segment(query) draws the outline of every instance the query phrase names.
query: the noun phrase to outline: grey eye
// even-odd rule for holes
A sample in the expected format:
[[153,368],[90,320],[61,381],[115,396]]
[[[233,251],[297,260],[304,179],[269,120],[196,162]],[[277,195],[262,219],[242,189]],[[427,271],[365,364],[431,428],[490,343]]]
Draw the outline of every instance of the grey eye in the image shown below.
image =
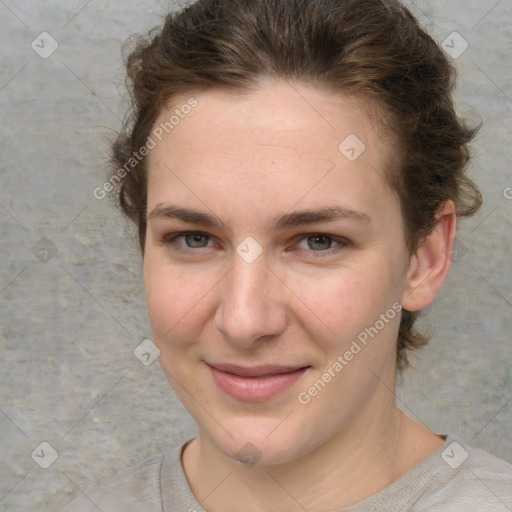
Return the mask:
[[320,234],[316,234],[308,237],[307,239],[308,247],[313,250],[326,250],[330,248],[333,242],[332,238],[328,236]]
[[197,233],[193,233],[184,236],[186,244],[188,247],[195,248],[206,247],[208,243],[209,239],[209,237],[205,235]]

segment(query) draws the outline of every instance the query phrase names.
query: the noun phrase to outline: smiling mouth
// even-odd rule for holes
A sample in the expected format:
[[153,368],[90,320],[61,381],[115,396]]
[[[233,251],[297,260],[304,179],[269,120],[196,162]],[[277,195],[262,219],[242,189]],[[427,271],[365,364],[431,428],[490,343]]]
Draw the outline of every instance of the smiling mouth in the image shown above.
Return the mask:
[[240,401],[253,402],[263,402],[279,394],[290,387],[304,375],[311,366],[284,366],[268,365],[253,367],[244,367],[228,364],[208,364],[214,383],[226,394]]

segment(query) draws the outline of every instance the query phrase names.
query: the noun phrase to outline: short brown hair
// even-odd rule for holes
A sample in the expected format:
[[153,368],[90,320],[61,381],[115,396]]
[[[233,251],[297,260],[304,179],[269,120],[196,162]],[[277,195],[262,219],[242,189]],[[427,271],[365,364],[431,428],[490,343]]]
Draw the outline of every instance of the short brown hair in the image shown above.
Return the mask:
[[[477,186],[464,174],[469,158],[469,144],[480,127],[466,127],[456,114],[452,97],[456,74],[455,68],[436,43],[421,27],[410,11],[396,0],[198,0],[181,11],[168,14],[162,27],[153,29],[146,38],[138,38],[125,47],[128,83],[132,99],[131,114],[113,146],[112,159],[114,170],[123,166],[145,144],[158,116],[169,100],[177,96],[215,87],[236,91],[248,90],[261,79],[277,78],[298,80],[338,94],[352,94],[372,98],[384,109],[387,128],[399,145],[395,162],[391,163],[384,177],[399,196],[405,229],[404,241],[411,254],[416,250],[418,242],[432,231],[437,211],[446,200],[454,200],[458,217],[472,215],[481,205],[481,196]],[[138,226],[140,249],[144,253],[146,229],[147,171],[145,157],[124,176],[117,191],[119,204],[123,211]],[[407,365],[406,349],[423,346],[430,338],[413,329],[418,313],[403,310],[397,343],[397,364],[400,369]]]

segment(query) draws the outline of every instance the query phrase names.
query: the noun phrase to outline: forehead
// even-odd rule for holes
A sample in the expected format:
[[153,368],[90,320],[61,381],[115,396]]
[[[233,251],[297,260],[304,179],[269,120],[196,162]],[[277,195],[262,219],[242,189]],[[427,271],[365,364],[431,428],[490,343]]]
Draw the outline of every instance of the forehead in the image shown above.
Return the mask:
[[[160,128],[161,138],[184,149],[193,144],[196,153],[202,149],[209,150],[220,143],[226,148],[234,149],[241,144],[245,147],[261,145],[273,146],[279,142],[281,148],[317,154],[327,158],[338,155],[338,143],[350,132],[362,139],[366,139],[367,149],[383,153],[386,148],[385,133],[380,121],[383,108],[368,97],[341,94],[319,89],[313,86],[294,82],[268,81],[260,83],[247,91],[242,92],[216,88],[194,94],[175,97],[167,108],[161,111],[153,130]],[[297,147],[297,140],[302,135],[302,147]],[[185,128],[193,123],[193,132]]]
[[243,94],[217,89],[208,90],[189,96],[174,98],[172,104],[161,113],[154,126],[152,135],[157,144],[148,157],[148,211],[160,204],[180,199],[200,205],[201,199],[207,198],[210,210],[232,208],[231,215],[242,203],[248,208],[263,208],[267,211],[289,209],[300,201],[303,206],[319,206],[325,199],[349,206],[367,207],[376,211],[379,201],[371,198],[376,194],[388,201],[394,193],[385,186],[384,173],[392,154],[391,146],[383,137],[382,127],[373,113],[378,113],[378,107],[374,105],[368,110],[368,101],[356,97],[339,95],[298,83],[272,82],[263,84]]

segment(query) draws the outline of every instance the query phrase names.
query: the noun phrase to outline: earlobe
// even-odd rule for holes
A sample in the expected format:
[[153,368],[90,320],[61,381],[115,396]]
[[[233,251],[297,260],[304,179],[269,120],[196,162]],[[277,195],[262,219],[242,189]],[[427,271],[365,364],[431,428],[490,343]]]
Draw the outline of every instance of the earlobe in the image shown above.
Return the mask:
[[436,216],[436,221],[432,232],[419,242],[417,250],[411,258],[402,299],[402,305],[405,310],[417,311],[429,305],[433,300],[446,279],[450,268],[452,251],[456,233],[456,215],[454,202],[450,200],[443,203]]

